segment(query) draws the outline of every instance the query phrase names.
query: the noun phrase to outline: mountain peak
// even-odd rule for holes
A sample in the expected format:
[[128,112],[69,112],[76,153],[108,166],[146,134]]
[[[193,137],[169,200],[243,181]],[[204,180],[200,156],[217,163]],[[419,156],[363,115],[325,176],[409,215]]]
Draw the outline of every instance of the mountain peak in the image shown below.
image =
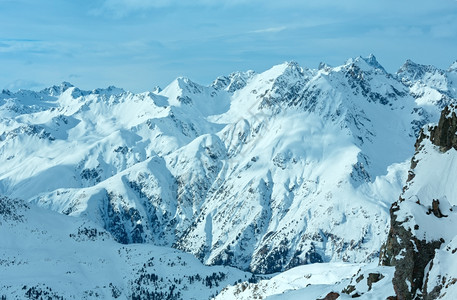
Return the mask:
[[407,59],[403,65],[401,67],[399,71],[401,70],[405,70],[409,69],[416,68],[420,67],[421,65],[416,63],[410,59]]
[[439,70],[441,70],[440,69],[432,65],[425,65],[417,63],[409,59],[407,59],[405,63],[402,66],[397,73],[401,73],[407,71],[407,72],[411,72],[411,71],[423,73],[424,72],[433,72]]
[[376,57],[372,54],[371,53],[368,57],[364,58],[363,59],[370,65],[376,68],[384,71],[385,72],[386,72],[383,66],[377,61]]
[[74,87],[71,83],[64,81],[59,85],[55,85],[51,87],[43,89],[41,92],[45,92],[43,93],[48,94],[51,96],[58,96],[60,95],[70,88]]
[[294,77],[300,76],[300,77],[304,75],[304,68],[303,68],[295,61],[285,62],[286,67],[284,70],[283,75],[291,75],[296,76]]
[[231,93],[232,93],[246,86],[247,82],[256,74],[253,70],[249,70],[245,72],[234,72],[227,76],[222,76],[218,77],[212,82],[211,87],[217,90],[221,90],[224,89]]
[[155,86],[152,90],[153,93],[157,94],[161,92],[162,90],[163,89],[159,86]]
[[439,86],[440,89],[446,89],[446,79],[445,71],[436,67],[432,65],[425,65],[416,63],[409,59],[408,59],[396,73],[399,77],[402,82],[408,85],[411,85],[411,83],[420,80],[431,80],[434,82],[436,82],[431,85],[437,87]]
[[278,78],[290,77],[293,78],[299,78],[304,76],[304,71],[305,71],[297,62],[293,61],[287,62],[288,61],[285,62],[274,66],[268,70],[262,73],[261,72],[261,77],[265,78],[267,80],[278,80]]
[[283,70],[295,70],[302,71],[303,69],[299,64],[299,63],[293,60],[289,61],[286,61],[281,64],[277,65],[277,67],[281,67],[285,69]]
[[193,82],[188,77],[184,76],[180,76],[176,78],[176,82],[181,85],[184,84],[192,84]]
[[326,70],[331,68],[331,66],[324,62],[320,62],[318,66],[318,70]]
[[380,70],[385,73],[387,73],[383,66],[377,61],[376,57],[372,54],[371,54],[367,57],[365,57],[359,56],[355,58],[351,58],[346,61],[345,65],[356,65],[363,70],[368,71],[368,70],[373,68],[379,70]]
[[164,94],[171,96],[172,98],[176,97],[181,96],[184,94],[198,94],[202,92],[203,88],[202,86],[194,82],[188,78],[183,76],[179,76],[181,77],[178,77],[163,90],[159,93]]
[[1,94],[10,95],[11,95],[11,91],[7,89],[3,89],[1,93]]
[[105,88],[98,88],[93,90],[92,93],[96,94],[105,95],[113,95],[125,93],[125,90],[121,88],[118,88],[112,85]]
[[61,88],[67,89],[71,87],[73,87],[75,86],[70,83],[66,81],[63,81],[60,85]]
[[301,69],[301,66],[296,61],[292,60],[293,61],[285,61],[287,62],[283,63],[287,65],[287,67]]

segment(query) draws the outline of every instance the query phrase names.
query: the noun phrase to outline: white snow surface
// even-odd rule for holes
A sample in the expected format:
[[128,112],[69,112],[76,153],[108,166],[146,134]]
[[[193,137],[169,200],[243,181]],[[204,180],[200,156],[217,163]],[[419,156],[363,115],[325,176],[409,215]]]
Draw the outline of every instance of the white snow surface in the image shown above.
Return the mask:
[[102,228],[90,221],[79,218],[64,216],[55,212],[39,208],[32,204],[28,205],[21,201],[2,198],[0,206],[0,234],[2,241],[0,249],[0,296],[4,296],[8,299],[85,299],[131,299],[135,296],[144,299],[153,295],[159,299],[208,299],[217,294],[223,287],[236,281],[249,279],[252,275],[230,267],[217,266],[207,267],[191,255],[174,249],[159,247],[149,244],[122,245],[114,241],[111,235]]
[[439,297],[443,299],[455,299],[457,296],[457,247],[456,236],[451,241],[436,251],[435,256],[429,267],[430,268],[426,275],[428,290],[431,291],[434,287],[438,286],[442,287],[439,293]]
[[[407,184],[405,192],[401,196],[405,201],[400,203],[400,210],[396,213],[398,217],[397,221],[402,222],[404,227],[413,231],[416,237],[421,240],[423,239],[428,242],[440,240],[442,238],[448,242],[457,235],[457,216],[455,210],[457,206],[457,201],[455,195],[457,195],[457,187],[455,184],[455,171],[457,168],[457,151],[452,148],[444,153],[439,150],[439,147],[432,144],[429,139],[425,139],[422,143],[423,147],[413,158],[419,162],[414,170],[415,177]],[[431,214],[433,200],[438,200],[441,213],[447,217],[438,218]],[[419,228],[414,229],[415,224],[419,225]]]
[[[357,293],[359,299],[376,299],[383,300],[390,296],[395,295],[391,282],[394,271],[394,267],[380,267],[373,264],[323,263],[318,263],[310,265],[300,266],[278,274],[269,279],[262,280],[257,283],[240,283],[234,286],[230,286],[224,289],[217,296],[214,300],[224,300],[235,299],[240,300],[259,299],[296,300],[307,299],[322,299],[329,293],[333,292],[339,294],[338,299],[353,299],[352,295]],[[373,284],[371,290],[367,284],[367,278],[369,273],[382,274],[383,278],[379,281]],[[351,295],[343,292],[348,285],[353,285],[355,290]],[[361,279],[357,283],[356,278]]]

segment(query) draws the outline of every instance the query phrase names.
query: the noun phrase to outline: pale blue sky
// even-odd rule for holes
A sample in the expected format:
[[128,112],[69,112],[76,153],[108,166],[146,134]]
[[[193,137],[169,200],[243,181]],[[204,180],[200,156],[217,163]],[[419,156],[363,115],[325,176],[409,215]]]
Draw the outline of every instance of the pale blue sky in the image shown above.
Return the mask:
[[179,0],[0,0],[0,88],[28,88],[37,89],[67,81],[83,89],[91,89],[113,85],[136,92],[151,90],[156,85],[164,87],[177,76],[186,76],[202,84],[208,84],[218,76],[250,69],[260,72],[278,63],[294,60],[304,67],[316,68],[320,61],[337,66],[351,57],[373,53],[388,71],[394,72],[409,58],[418,63],[433,64],[446,69],[457,57],[457,0],[337,0],[284,0],[280,1],[240,0],[195,0],[191,1]]

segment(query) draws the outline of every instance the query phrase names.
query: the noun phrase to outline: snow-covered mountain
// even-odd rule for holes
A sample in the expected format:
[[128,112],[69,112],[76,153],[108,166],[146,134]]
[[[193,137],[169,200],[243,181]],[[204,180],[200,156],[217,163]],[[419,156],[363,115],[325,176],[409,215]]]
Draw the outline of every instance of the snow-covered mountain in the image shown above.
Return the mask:
[[207,299],[215,295],[225,286],[240,281],[258,281],[252,275],[233,268],[220,266],[209,267],[203,265],[192,255],[173,249],[141,244],[123,245],[114,241],[111,235],[102,228],[89,221],[60,215],[54,212],[37,207],[33,204],[28,204],[21,200],[13,200],[2,196],[0,203],[0,234],[1,238],[0,257],[0,296],[9,299],[194,299]]
[[[67,83],[40,91],[1,92],[0,100],[0,194],[11,199],[22,199],[35,210],[36,205],[68,216],[53,214],[52,218],[86,222],[111,239],[107,248],[145,249],[150,253],[171,247],[192,254],[206,265],[225,265],[258,274],[269,274],[312,263],[351,264],[371,264],[378,261],[381,247],[389,237],[391,204],[398,198],[406,181],[416,140],[423,126],[438,121],[441,109],[457,100],[457,69],[454,64],[447,70],[406,62],[396,74],[389,74],[372,55],[366,58],[357,57],[336,68],[322,63],[318,69],[305,69],[293,61],[278,65],[262,73],[239,72],[217,78],[210,86],[202,86],[186,78],[178,78],[165,88],[139,94],[135,94],[113,87],[85,92]],[[354,267],[347,267],[347,284],[351,285]],[[242,278],[246,273],[230,276],[232,282]],[[386,278],[393,272],[387,267],[377,267],[386,272]],[[60,243],[73,245],[62,236]],[[169,250],[172,256],[182,252]],[[122,246],[113,241],[123,244],[147,244]]]

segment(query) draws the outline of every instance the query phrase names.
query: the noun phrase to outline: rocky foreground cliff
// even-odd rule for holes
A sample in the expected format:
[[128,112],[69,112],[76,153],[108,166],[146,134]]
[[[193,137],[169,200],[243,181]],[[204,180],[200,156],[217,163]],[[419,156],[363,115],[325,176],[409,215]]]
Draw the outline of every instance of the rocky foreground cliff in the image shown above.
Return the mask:
[[399,199],[391,206],[391,227],[387,241],[380,258],[381,265],[395,266],[395,274],[393,283],[398,299],[436,299],[445,296],[452,300],[452,295],[457,295],[457,274],[456,270],[457,260],[455,242],[457,234],[456,196],[457,162],[457,118],[455,106],[453,105],[445,108],[442,112],[438,125],[430,126],[422,131],[416,143],[416,152],[411,161],[411,166],[407,183]]

